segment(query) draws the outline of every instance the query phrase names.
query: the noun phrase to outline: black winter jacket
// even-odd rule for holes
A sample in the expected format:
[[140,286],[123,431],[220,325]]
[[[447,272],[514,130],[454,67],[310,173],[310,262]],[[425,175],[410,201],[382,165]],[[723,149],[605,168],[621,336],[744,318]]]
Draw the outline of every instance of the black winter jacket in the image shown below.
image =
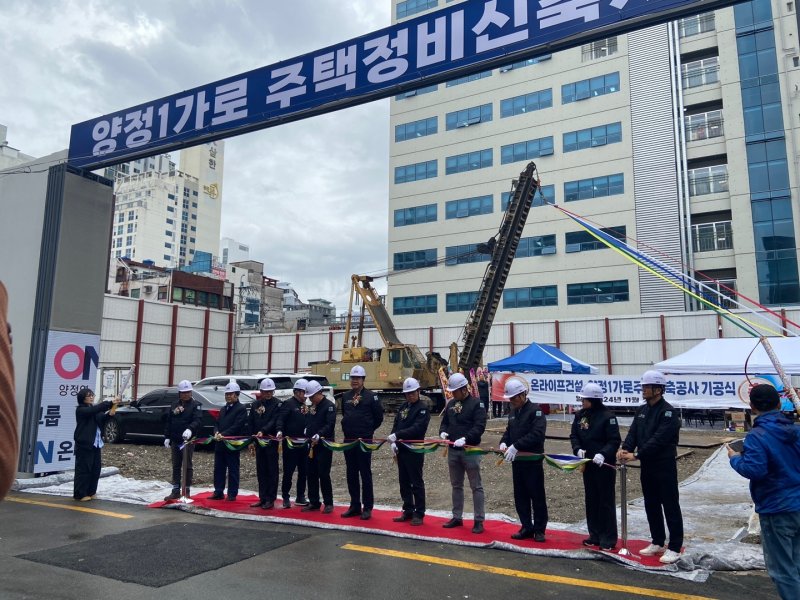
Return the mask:
[[570,437],[573,453],[577,455],[579,449],[585,450],[587,458],[593,458],[597,453],[602,454],[607,464],[616,464],[616,454],[621,442],[621,438],[617,421],[613,412],[604,406],[582,409],[576,413],[572,425]]
[[334,441],[335,437],[336,413],[335,405],[329,399],[325,398],[315,406],[309,407],[309,411],[306,420],[306,436],[311,437],[316,434],[329,441]]
[[76,426],[74,434],[74,439],[76,446],[85,449],[89,449],[93,447],[98,427],[102,428],[103,423],[106,417],[105,413],[112,408],[112,404],[109,400],[100,403],[91,405],[80,405],[76,407]]
[[286,400],[281,404],[277,419],[277,431],[281,431],[285,437],[303,437],[305,434],[307,409],[304,403],[293,397]]
[[256,435],[259,431],[265,435],[270,435],[274,436],[278,431],[277,424],[280,405],[277,399],[274,398],[270,400],[259,400],[251,405],[249,420],[250,432]]
[[182,441],[182,434],[187,429],[191,429],[193,437],[200,430],[202,414],[201,406],[198,401],[192,399],[184,405],[179,400],[172,404],[171,408],[167,415],[165,423],[165,437],[175,442]]
[[547,422],[546,417],[538,406],[527,400],[519,409],[513,410],[509,414],[507,427],[501,439],[501,443],[512,445],[519,451],[540,454],[544,452],[544,446]]
[[221,409],[215,429],[215,433],[217,432],[224,436],[229,437],[243,436],[248,434],[247,411],[246,407],[238,401],[231,404],[227,404]]
[[440,425],[440,433],[447,432],[449,441],[455,441],[462,437],[466,437],[466,445],[475,446],[480,444],[482,434],[485,430],[487,416],[478,399],[468,395],[463,401],[458,402],[454,399],[448,403]]
[[[401,405],[396,415],[392,429],[392,433],[396,434],[398,440],[421,440],[425,438],[431,415],[427,401],[422,397],[414,403],[405,402]],[[400,446],[401,451],[404,448]]]
[[637,449],[637,456],[642,464],[653,463],[668,460],[675,460],[677,453],[677,447],[681,422],[678,412],[663,398],[652,406],[645,404],[638,408],[627,436],[621,447],[630,453]]
[[355,393],[351,390],[342,395],[342,428],[346,441],[361,438],[370,440],[383,421],[384,415],[381,402],[373,392],[363,388],[359,394],[357,404],[354,399]]

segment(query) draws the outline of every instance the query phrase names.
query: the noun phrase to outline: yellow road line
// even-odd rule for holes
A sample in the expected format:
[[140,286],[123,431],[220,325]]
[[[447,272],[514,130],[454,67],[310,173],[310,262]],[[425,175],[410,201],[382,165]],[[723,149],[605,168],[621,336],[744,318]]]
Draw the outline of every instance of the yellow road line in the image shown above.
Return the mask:
[[614,584],[606,582],[571,578],[470,563],[433,556],[351,544],[344,544],[343,549],[429,563],[475,571],[552,583],[639,595],[672,600],[714,600],[709,597],[677,593],[640,587]]
[[4,499],[8,501],[20,503],[68,510],[93,514],[122,519],[129,519],[134,518],[133,515],[118,513],[96,509],[88,508],[81,506],[75,506],[59,503],[25,499],[8,496]]

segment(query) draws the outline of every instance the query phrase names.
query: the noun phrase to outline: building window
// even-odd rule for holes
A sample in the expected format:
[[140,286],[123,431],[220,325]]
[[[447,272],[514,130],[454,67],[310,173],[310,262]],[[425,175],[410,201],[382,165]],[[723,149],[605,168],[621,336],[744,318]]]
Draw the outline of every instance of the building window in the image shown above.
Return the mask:
[[192,237],[190,237],[189,240],[191,244],[197,243],[196,242],[196,238]]
[[542,286],[536,287],[511,288],[503,291],[503,309],[523,308],[545,306],[556,306],[558,303],[558,297],[557,286]]
[[447,113],[446,118],[446,129],[449,130],[466,127],[483,122],[488,122],[492,121],[492,104],[484,104],[484,105],[472,107],[467,109]]
[[438,117],[432,117],[408,123],[395,126],[395,142],[401,142],[438,133]]
[[170,225],[174,225],[174,220],[172,219],[167,218],[166,220],[166,224]]
[[[565,235],[565,249],[566,253],[572,253],[599,250],[609,248],[605,243],[597,239],[587,231],[578,231],[576,232],[567,232]],[[619,240],[624,241],[626,237],[626,226],[618,226],[610,228],[603,228],[601,231]]]
[[502,100],[500,104],[501,112],[501,118],[504,118],[552,107],[552,89],[547,89]]
[[451,87],[467,83],[481,79],[489,77],[492,75],[492,70],[477,73],[451,80],[446,83],[446,87]]
[[169,255],[165,255],[167,254],[163,255],[163,259],[166,261],[171,261],[171,258],[173,258]]
[[394,210],[394,226],[397,227],[433,222],[437,221],[437,205],[433,204],[420,206]]
[[567,289],[567,294],[568,304],[588,304],[601,303],[624,302],[629,300],[629,286],[627,280],[610,281],[574,284],[568,284]]
[[728,185],[727,164],[718,165],[696,168],[688,170],[689,191],[691,196],[697,196],[715,193],[728,192]]
[[192,206],[193,208],[197,208],[198,207],[198,203],[196,202],[192,202]]
[[187,233],[187,224],[185,223],[181,223],[181,232],[183,233]]
[[493,195],[484,196],[455,200],[446,202],[446,219],[450,219],[461,218],[485,214],[489,214],[493,212]]
[[618,44],[617,37],[611,37],[586,44],[581,47],[581,57],[582,63],[616,54],[618,51]]
[[125,218],[125,213],[123,212],[119,212],[118,215],[117,222],[119,223],[123,223]]
[[168,206],[167,209],[168,212],[175,212],[175,210],[174,206]]
[[512,70],[522,68],[543,62],[551,59],[553,54],[546,54],[538,57],[516,62],[511,64],[500,67],[499,70],[500,73],[504,73]]
[[564,185],[564,198],[565,202],[610,196],[624,193],[624,175],[620,173],[607,176],[603,176],[589,179],[565,182]]
[[437,264],[437,249],[426,249],[424,250],[400,252],[394,253],[394,258],[393,262],[395,271],[420,268],[434,266]]
[[196,232],[196,226],[191,226],[190,229],[192,232]]
[[553,155],[553,138],[551,136],[543,138],[525,141],[507,145],[501,146],[501,164],[507,164],[515,162],[528,160],[539,157]]
[[197,219],[197,215],[195,214],[191,214],[191,218],[192,220],[196,220]]
[[446,175],[455,174],[493,166],[493,152],[491,148],[473,152],[452,156],[446,158]]
[[411,97],[415,96],[434,92],[438,90],[438,85],[432,85],[404,92],[395,96],[395,100],[402,100]]
[[170,230],[165,230],[165,234],[169,237],[171,237],[173,236],[173,232]]
[[766,142],[750,143],[746,145],[750,186],[750,192],[788,191],[789,181],[785,142],[783,138]]
[[482,254],[477,252],[477,244],[462,245],[446,247],[446,253],[445,262],[446,266],[452,266],[471,263],[489,261],[491,257],[489,254]]
[[134,231],[134,224],[132,223],[128,223],[127,226],[127,233],[133,233]]
[[556,253],[556,236],[554,235],[535,236],[531,237],[521,238],[515,256],[519,258],[547,255]]
[[407,0],[398,3],[396,7],[396,19],[402,19],[417,13],[436,7],[438,4],[438,0]]
[[719,68],[718,57],[707,58],[687,63],[681,65],[682,79],[683,90],[719,82]]
[[168,199],[172,200],[176,200],[176,195],[172,194],[168,194]]
[[128,211],[127,219],[130,221],[134,220],[135,217],[133,216],[135,215],[134,211],[130,210],[132,211]]
[[188,221],[188,211],[182,211],[182,220],[184,221]]
[[158,291],[158,295],[157,297],[159,301],[167,301],[168,286],[159,286]]
[[715,12],[701,14],[683,18],[678,21],[679,31],[680,38],[688,37],[715,30]]
[[621,142],[622,138],[621,122],[618,122],[563,134],[563,152],[569,152]]
[[131,246],[133,242],[133,236],[127,236],[126,239],[126,246]]
[[570,103],[590,98],[617,92],[620,90],[620,79],[619,72],[607,74],[563,85],[561,89],[562,97],[562,104]]
[[124,232],[124,225],[118,225],[117,230],[117,235],[122,235]]
[[[555,204],[555,198],[554,185],[541,186],[535,195],[532,202],[532,207]],[[501,195],[501,210],[506,211],[511,198],[511,192],[503,192]]]
[[472,311],[478,299],[478,291],[470,292],[448,293],[446,295],[446,312],[459,312]]
[[405,166],[395,167],[394,174],[394,180],[395,184],[399,184],[427,179],[437,177],[438,173],[438,161],[434,160]]
[[708,223],[696,224],[692,224],[692,235],[693,249],[694,253],[721,250],[729,250],[733,248],[732,221],[728,220]]
[[437,295],[422,295],[420,296],[397,297],[393,299],[393,315],[404,315],[437,313]]
[[724,134],[723,123],[722,110],[716,110],[690,115],[684,116],[684,124],[686,132],[686,137],[688,141],[695,141],[719,137]]
[[165,242],[164,245],[164,247],[168,249],[172,249],[172,243],[168,242]]

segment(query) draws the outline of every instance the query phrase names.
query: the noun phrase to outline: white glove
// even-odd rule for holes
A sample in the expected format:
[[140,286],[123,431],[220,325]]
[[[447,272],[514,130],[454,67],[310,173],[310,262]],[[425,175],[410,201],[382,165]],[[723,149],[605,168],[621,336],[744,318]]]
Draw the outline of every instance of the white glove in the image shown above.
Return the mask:
[[394,455],[396,456],[398,453],[398,448],[396,444],[397,443],[392,442],[391,444],[391,448]]
[[453,445],[457,448],[461,448],[465,445],[466,441],[465,437],[461,437],[456,440]]
[[513,444],[509,446],[505,452],[504,460],[507,462],[512,462],[516,457],[518,451]]
[[387,442],[388,440],[391,444],[392,443],[396,442],[397,438],[396,434],[395,433],[391,433],[388,437],[387,435]]
[[282,431],[278,431],[276,435],[277,440],[282,440],[283,436],[283,435]]
[[582,459],[586,457],[586,451],[582,449],[579,449],[576,454],[577,457]]
[[164,440],[164,447],[166,448],[170,448],[170,438],[169,440],[168,438]]
[[312,441],[314,442],[318,442],[320,438],[319,434],[314,434],[316,435],[312,436]]
[[592,462],[598,466],[602,466],[605,462],[605,458],[602,454],[598,453],[593,457]]
[[450,437],[449,436],[446,432],[442,432],[440,435],[440,437],[442,440],[446,440]]
[[501,443],[499,446],[499,450],[503,452],[505,452],[508,447],[506,443]]
[[187,428],[183,433],[182,436],[185,441],[188,441],[192,436],[192,432],[191,430]]

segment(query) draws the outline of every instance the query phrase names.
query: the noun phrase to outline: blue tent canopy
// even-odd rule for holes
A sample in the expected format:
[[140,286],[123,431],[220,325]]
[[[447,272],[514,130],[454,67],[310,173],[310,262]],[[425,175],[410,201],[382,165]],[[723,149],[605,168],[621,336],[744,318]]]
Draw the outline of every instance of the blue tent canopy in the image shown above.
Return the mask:
[[589,374],[599,372],[596,367],[573,358],[554,346],[539,344],[534,342],[526,348],[510,357],[487,364],[490,372],[506,371],[511,372],[558,373]]

